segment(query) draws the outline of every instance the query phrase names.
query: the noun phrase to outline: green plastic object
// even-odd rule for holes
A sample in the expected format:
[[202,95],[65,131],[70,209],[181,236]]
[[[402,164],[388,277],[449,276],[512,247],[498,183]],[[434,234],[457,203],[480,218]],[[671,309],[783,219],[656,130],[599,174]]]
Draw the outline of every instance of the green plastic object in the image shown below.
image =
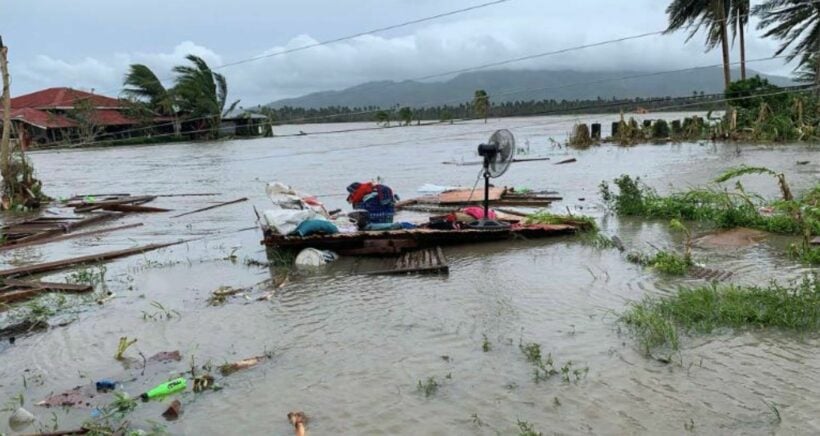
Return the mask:
[[147,400],[172,394],[183,391],[187,388],[187,382],[185,378],[178,378],[173,380],[163,383],[142,394],[141,397],[143,400]]

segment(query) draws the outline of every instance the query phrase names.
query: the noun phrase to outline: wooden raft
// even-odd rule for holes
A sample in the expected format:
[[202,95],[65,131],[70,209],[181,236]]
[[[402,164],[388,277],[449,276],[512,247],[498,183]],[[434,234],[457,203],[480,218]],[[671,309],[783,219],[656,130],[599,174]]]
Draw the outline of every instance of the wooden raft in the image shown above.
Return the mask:
[[449,274],[449,266],[441,248],[436,246],[435,249],[428,249],[411,251],[406,253],[397,260],[393,269],[370,272],[366,275],[386,275],[421,274]]
[[470,244],[514,239],[518,237],[525,238],[544,238],[577,233],[578,228],[570,225],[525,225],[506,229],[486,230],[467,229],[453,230],[439,230],[422,228],[403,230],[381,231],[366,231],[328,235],[315,235],[304,237],[279,235],[269,230],[264,230],[263,244],[273,249],[294,250],[298,251],[305,248],[314,248],[322,250],[331,250],[343,255],[399,255],[412,250],[441,246]]
[[[484,201],[484,190],[482,186],[474,191],[469,188],[463,188],[447,191],[434,196],[428,196],[397,202],[396,209],[402,210],[429,211],[432,208],[436,208],[435,212],[445,212],[454,211],[464,206],[478,205]],[[494,206],[509,206],[542,207],[550,206],[552,202],[562,200],[562,197],[553,192],[517,192],[510,188],[491,187],[488,191],[489,205]]]

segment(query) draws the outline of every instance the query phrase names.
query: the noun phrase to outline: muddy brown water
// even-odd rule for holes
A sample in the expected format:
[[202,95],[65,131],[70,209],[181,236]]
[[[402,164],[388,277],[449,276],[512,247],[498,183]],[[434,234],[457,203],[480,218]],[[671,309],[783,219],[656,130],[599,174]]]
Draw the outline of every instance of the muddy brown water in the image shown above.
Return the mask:
[[[572,237],[445,248],[451,267],[449,277],[368,277],[350,273],[379,266],[379,260],[344,259],[321,272],[295,272],[268,302],[238,297],[217,308],[206,304],[211,291],[222,285],[247,286],[272,278],[269,269],[245,265],[245,259],[266,260],[258,231],[236,232],[255,223],[253,207],[266,208],[265,182],[279,180],[320,196],[329,207],[344,207],[344,187],[352,181],[380,176],[406,199],[422,184],[472,185],[479,167],[442,165],[443,161],[476,160],[475,147],[497,128],[509,128],[531,156],[577,157],[577,163],[556,166],[549,162],[517,163],[496,183],[559,191],[566,199],[552,208],[560,213],[567,207],[599,217],[605,234],[618,234],[629,248],[677,247],[681,241],[660,222],[621,220],[603,213],[597,193],[599,182],[626,173],[639,176],[662,191],[705,183],[726,168],[742,164],[766,166],[786,173],[797,192],[817,180],[820,158],[816,148],[803,146],[719,145],[708,143],[596,147],[582,151],[557,148],[547,138],[564,139],[576,117],[501,120],[430,127],[407,127],[355,133],[221,142],[30,153],[49,193],[55,197],[90,192],[168,193],[219,192],[219,197],[161,198],[151,204],[184,212],[217,202],[247,196],[251,201],[172,220],[171,214],[133,215],[116,223],[144,222],[146,226],[106,235],[1,253],[4,267],[182,238],[200,238],[179,246],[107,263],[104,288],[117,296],[102,306],[69,296],[51,322],[69,324],[0,345],[0,399],[8,400],[21,392],[43,428],[75,426],[90,417],[90,409],[47,409],[32,405],[48,395],[103,378],[124,380],[124,390],[133,397],[187,368],[193,355],[197,364],[222,363],[271,352],[273,359],[220,380],[222,391],[180,395],[185,410],[179,421],[163,424],[173,434],[292,434],[285,413],[296,408],[309,414],[311,434],[516,434],[518,419],[547,434],[680,434],[690,429],[699,434],[816,434],[820,429],[816,411],[820,395],[818,336],[768,331],[720,331],[707,336],[687,337],[673,365],[647,359],[615,319],[633,299],[672,292],[679,284],[701,283],[693,279],[670,279],[628,263],[617,250],[596,250]],[[750,284],[795,278],[808,270],[782,254],[788,238],[773,238],[751,247],[727,250],[699,248],[694,253],[710,267],[734,272],[732,282]],[[587,377],[576,383],[564,383],[559,376],[538,384],[518,345],[537,342],[560,366],[571,360],[575,368],[589,368]],[[183,362],[149,366],[143,377],[135,366],[142,354],[181,350]],[[147,420],[157,421],[170,399],[143,404],[128,418],[145,429]],[[120,336],[139,338],[126,355],[134,359],[130,369],[112,359]],[[778,187],[770,177],[745,177],[745,188],[776,196]],[[279,127],[277,133],[338,130],[339,124]],[[441,387],[429,398],[417,391],[417,382],[434,376]],[[152,301],[180,314],[169,320],[144,319],[158,311]],[[111,396],[99,396],[91,402],[105,405]],[[491,346],[487,353],[481,349],[485,335]],[[614,116],[590,116],[608,123]],[[0,432],[8,432],[4,411]]]

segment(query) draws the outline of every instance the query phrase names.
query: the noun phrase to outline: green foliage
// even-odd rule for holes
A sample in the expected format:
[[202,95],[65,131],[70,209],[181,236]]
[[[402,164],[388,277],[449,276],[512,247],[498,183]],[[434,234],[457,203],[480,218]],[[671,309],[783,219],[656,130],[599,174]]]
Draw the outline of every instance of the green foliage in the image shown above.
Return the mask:
[[708,285],[691,288],[681,288],[674,294],[661,297],[647,297],[631,306],[621,317],[621,321],[630,327],[648,354],[655,347],[664,346],[677,349],[679,345],[678,329],[708,334],[715,329],[723,327],[740,328],[778,328],[796,331],[813,331],[820,328],[820,282],[817,276],[807,276],[784,287],[776,283],[765,286]]
[[181,318],[181,314],[179,311],[167,308],[157,301],[152,301],[150,304],[155,310],[151,312],[142,311],[144,321],[145,320],[151,320],[155,321],[160,320],[169,320],[175,317]]
[[562,224],[576,226],[579,230],[587,232],[598,232],[598,226],[596,220],[592,217],[581,215],[565,215],[555,214],[544,211],[539,211],[527,216],[524,220],[525,224],[546,224],[553,225]]
[[107,270],[103,264],[96,267],[83,267],[69,274],[66,279],[68,283],[87,284],[94,286],[105,282],[105,274]]
[[588,125],[584,123],[580,123],[575,125],[569,137],[568,141],[568,145],[578,148],[586,148],[594,144],[595,142],[591,136],[590,130]]
[[486,334],[483,335],[482,347],[482,351],[486,353],[490,351],[491,349],[491,344]]
[[420,379],[418,382],[417,389],[420,392],[424,393],[425,397],[429,397],[436,394],[440,386],[434,377],[428,377],[423,383]]
[[385,126],[386,127],[388,127],[390,122],[390,116],[388,112],[386,111],[378,111],[375,115],[375,119],[377,123],[377,124],[381,124]]
[[411,108],[407,107],[402,107],[399,111],[398,115],[400,120],[404,123],[405,126],[410,124],[412,120],[413,116],[413,113]]
[[652,138],[654,139],[661,140],[669,138],[671,135],[669,124],[664,119],[659,119],[654,122],[652,126]]
[[757,112],[763,104],[767,105],[773,112],[780,112],[786,109],[790,98],[786,93],[775,94],[783,89],[769,83],[768,80],[756,75],[745,80],[738,80],[731,83],[725,92],[725,96],[730,106],[738,110],[739,114],[745,112]]
[[536,431],[533,425],[526,421],[517,420],[517,425],[519,429],[518,436],[541,436],[544,434]]
[[480,89],[475,91],[473,100],[472,105],[473,110],[477,118],[484,118],[486,123],[489,112],[490,106],[490,102],[488,94],[485,90]]
[[[722,190],[718,187],[694,188],[687,191],[673,193],[667,196],[661,196],[653,189],[641,183],[639,178],[623,175],[613,181],[618,188],[618,193],[613,192],[608,183],[602,182],[599,188],[603,200],[619,215],[664,219],[673,219],[711,223],[721,228],[749,227],[774,233],[800,235],[806,232],[812,235],[820,235],[820,209],[810,203],[816,200],[813,193],[820,188],[820,184],[816,185],[805,197],[797,200],[768,202],[762,200],[760,196],[747,194],[739,185],[737,192]],[[729,175],[739,175],[766,170],[759,168],[744,168],[731,171],[718,180],[730,179]],[[792,194],[782,175],[777,174],[778,183],[784,196]],[[773,214],[763,215],[758,211],[762,207],[772,207]]]

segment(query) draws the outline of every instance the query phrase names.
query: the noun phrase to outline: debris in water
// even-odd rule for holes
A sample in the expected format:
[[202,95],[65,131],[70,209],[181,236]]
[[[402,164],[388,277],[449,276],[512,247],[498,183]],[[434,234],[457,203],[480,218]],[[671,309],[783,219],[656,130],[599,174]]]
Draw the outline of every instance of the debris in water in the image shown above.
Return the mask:
[[155,354],[148,359],[149,362],[159,362],[164,363],[174,361],[178,362],[182,360],[182,354],[177,350],[172,351],[167,351],[159,352]]
[[108,379],[104,379],[96,382],[95,384],[97,392],[106,393],[112,391],[116,389],[116,382]]
[[797,165],[807,165],[811,162],[806,160],[807,161],[797,161]]
[[292,411],[287,414],[288,419],[290,423],[294,426],[295,434],[297,436],[305,436],[306,429],[306,425],[308,421],[307,416],[301,411]]
[[138,247],[72,258],[32,265],[8,269],[0,271],[0,277],[10,277],[24,275],[28,275],[61,270],[79,265],[97,263],[101,262],[143,253],[150,251],[181,244],[190,241],[184,240],[175,242],[156,244],[150,244]]
[[35,320],[27,319],[17,323],[0,329],[0,338],[8,337],[11,343],[15,341],[15,336],[39,330],[43,330],[49,327],[48,323],[42,320]]
[[221,203],[206,207],[187,212],[173,216],[171,218],[176,218],[188,215],[205,211],[237,203],[249,200],[245,197],[239,199],[231,201]]
[[12,430],[17,432],[22,430],[32,424],[35,420],[34,415],[22,407],[18,407],[10,416],[8,420],[9,425]]
[[197,393],[210,389],[215,388],[214,381],[214,377],[206,373],[193,379],[193,391]]
[[555,163],[554,165],[559,165],[577,162],[577,159],[575,158],[569,158]]
[[94,394],[86,391],[83,386],[78,386],[70,390],[59,394],[53,394],[36,404],[37,406],[50,407],[92,407],[90,399],[94,398]]
[[229,297],[248,291],[251,288],[235,288],[228,286],[221,286],[212,292],[212,294],[208,301],[209,305],[215,306],[223,304]]
[[173,380],[163,383],[140,395],[140,398],[144,401],[169,395],[183,391],[187,388],[187,382],[185,378],[180,377]]
[[227,363],[220,366],[219,369],[223,376],[227,376],[241,370],[251,368],[257,365],[261,362],[270,358],[270,355],[263,355],[261,356],[257,356],[245,359],[232,363]]
[[162,415],[166,420],[171,421],[176,420],[182,412],[182,403],[178,400],[174,400],[165,411]]
[[706,235],[696,239],[694,242],[699,245],[709,246],[719,248],[739,248],[754,245],[766,238],[767,233],[759,230],[741,227]]

